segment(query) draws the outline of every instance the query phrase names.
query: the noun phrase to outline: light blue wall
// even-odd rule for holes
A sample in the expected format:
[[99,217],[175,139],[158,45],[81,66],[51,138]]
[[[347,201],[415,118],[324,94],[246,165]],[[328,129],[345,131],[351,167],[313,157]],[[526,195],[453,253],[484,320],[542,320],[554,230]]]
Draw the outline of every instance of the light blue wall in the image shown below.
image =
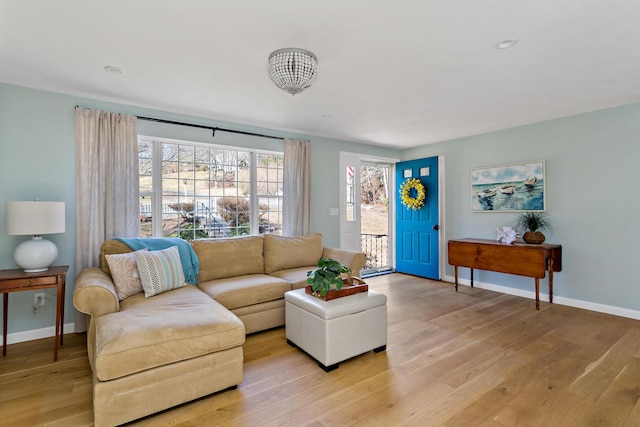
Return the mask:
[[[640,194],[638,190],[640,153],[640,103],[594,112],[407,150],[403,154],[404,160],[439,155],[445,155],[445,239],[470,237],[495,239],[497,227],[513,224],[516,213],[471,213],[471,168],[539,160],[546,160],[547,208],[552,217],[554,227],[546,242],[563,244],[563,271],[554,276],[554,295],[599,304],[640,311],[640,285],[634,268],[640,261]],[[477,271],[474,280],[529,291],[533,290],[533,279],[481,271]],[[461,268],[461,277],[468,278],[468,269]],[[541,291],[547,293],[546,280],[542,280]],[[453,276],[453,268],[447,265],[446,275]]]
[[[74,125],[73,104],[66,106],[58,96],[46,96],[43,92],[31,91],[0,84],[0,268],[17,268],[13,262],[13,251],[20,242],[27,240],[28,236],[6,236],[5,205],[7,201],[40,199],[46,201],[66,201],[66,234],[44,236],[58,245],[59,254],[56,265],[73,265],[75,256],[74,229],[75,168],[74,163]],[[42,328],[55,325],[55,291],[48,293],[46,305],[36,313],[32,312],[33,294],[29,292],[12,293],[9,298],[8,333]],[[71,293],[67,292],[65,308],[67,321],[73,321]],[[74,276],[71,268],[69,276]]]
[[[71,266],[68,276],[65,310],[65,323],[74,322],[72,299],[75,269],[75,106],[105,110],[247,131],[282,137],[311,140],[312,146],[312,231],[323,233],[326,246],[339,246],[339,216],[329,216],[329,208],[338,206],[338,167],[340,150],[384,157],[400,157],[400,151],[385,148],[264,129],[140,108],[30,89],[0,83],[0,269],[15,268],[13,261],[13,249],[26,237],[6,235],[5,201],[40,199],[66,202],[66,233],[47,237],[58,245],[60,254],[55,264],[67,264]],[[282,141],[217,132],[215,139],[211,139],[211,131],[149,122],[138,121],[139,134],[271,150],[282,150]],[[55,298],[53,292],[48,295],[48,305],[39,309],[37,313],[32,312],[33,293],[19,292],[10,295],[8,333],[28,331],[53,326],[55,322]]]

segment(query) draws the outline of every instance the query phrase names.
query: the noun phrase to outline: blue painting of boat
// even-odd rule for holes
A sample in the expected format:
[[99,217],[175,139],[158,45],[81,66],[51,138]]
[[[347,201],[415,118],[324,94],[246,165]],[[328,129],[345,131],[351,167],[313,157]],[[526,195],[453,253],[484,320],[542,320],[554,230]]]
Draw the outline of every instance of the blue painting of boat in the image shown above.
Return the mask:
[[494,212],[545,211],[545,162],[541,161],[531,162],[472,169],[472,212]]

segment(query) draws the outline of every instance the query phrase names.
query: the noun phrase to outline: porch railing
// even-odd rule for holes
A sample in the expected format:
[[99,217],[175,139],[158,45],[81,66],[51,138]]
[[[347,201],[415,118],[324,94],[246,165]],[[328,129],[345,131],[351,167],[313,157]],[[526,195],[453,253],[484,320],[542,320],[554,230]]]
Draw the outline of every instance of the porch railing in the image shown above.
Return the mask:
[[389,265],[388,254],[388,235],[384,234],[361,234],[361,249],[366,257],[366,262],[365,269],[371,269],[384,267]]

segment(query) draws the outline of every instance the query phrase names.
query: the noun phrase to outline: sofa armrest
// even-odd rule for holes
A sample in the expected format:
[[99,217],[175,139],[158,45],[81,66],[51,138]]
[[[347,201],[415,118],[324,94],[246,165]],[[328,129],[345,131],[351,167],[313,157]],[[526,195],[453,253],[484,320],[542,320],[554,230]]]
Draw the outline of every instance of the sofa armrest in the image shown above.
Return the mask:
[[348,250],[324,247],[322,257],[333,259],[348,267],[354,276],[360,276],[360,270],[366,265],[366,258],[364,253]]
[[119,302],[113,282],[110,276],[105,273],[99,268],[95,267],[91,267],[83,270],[76,278],[73,299],[73,303],[76,309],[81,312],[90,315],[94,318],[107,314],[119,311]]

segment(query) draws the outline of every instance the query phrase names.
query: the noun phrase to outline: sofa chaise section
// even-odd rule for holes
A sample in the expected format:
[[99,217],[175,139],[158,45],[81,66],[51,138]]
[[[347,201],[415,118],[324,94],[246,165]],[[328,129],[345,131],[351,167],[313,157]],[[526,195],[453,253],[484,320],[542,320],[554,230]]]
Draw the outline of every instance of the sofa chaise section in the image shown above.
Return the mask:
[[243,362],[244,325],[236,316],[194,286],[189,285],[149,298],[140,293],[119,302],[109,276],[96,267],[84,270],[77,278],[73,303],[78,310],[91,316],[88,337],[88,349],[93,375],[94,422],[97,427],[121,424],[209,394],[235,386],[242,382]]

